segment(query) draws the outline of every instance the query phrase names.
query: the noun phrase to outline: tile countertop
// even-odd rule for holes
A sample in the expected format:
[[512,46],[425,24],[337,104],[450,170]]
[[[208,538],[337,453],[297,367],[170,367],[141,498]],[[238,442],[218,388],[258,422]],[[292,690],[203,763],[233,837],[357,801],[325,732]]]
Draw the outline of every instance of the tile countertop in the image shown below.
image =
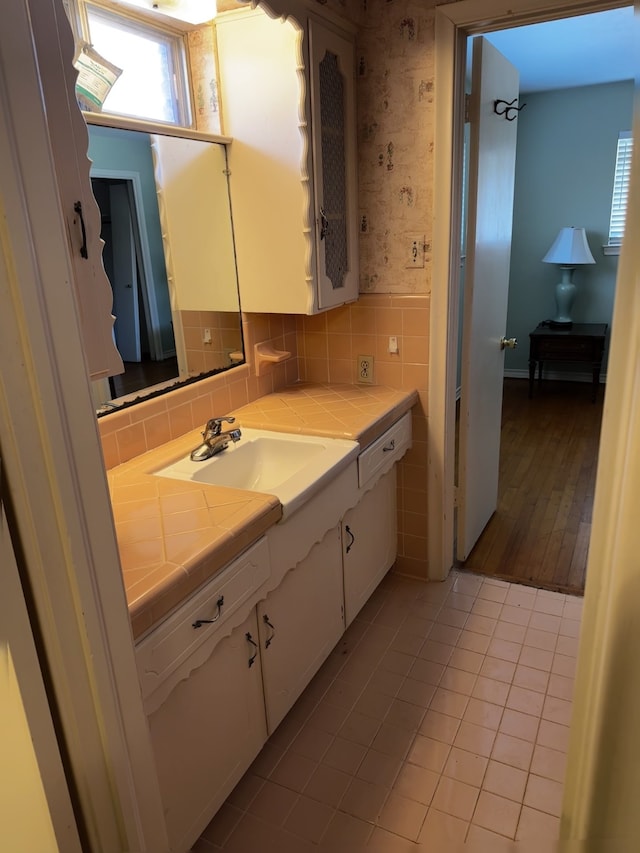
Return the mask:
[[[276,496],[153,476],[153,472],[186,454],[201,441],[201,430],[194,430],[107,472],[127,599],[134,637],[139,638],[281,518],[281,505]],[[233,412],[239,426],[351,439],[365,447],[413,406],[417,393],[378,386],[328,385],[301,383],[259,399]]]

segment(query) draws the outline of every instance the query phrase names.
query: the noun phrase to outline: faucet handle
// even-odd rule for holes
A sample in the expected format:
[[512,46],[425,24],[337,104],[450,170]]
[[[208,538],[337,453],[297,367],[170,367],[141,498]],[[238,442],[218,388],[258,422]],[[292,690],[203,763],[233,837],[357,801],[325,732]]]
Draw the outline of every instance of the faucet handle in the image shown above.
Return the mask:
[[221,431],[222,424],[223,422],[234,423],[235,421],[235,417],[229,416],[225,416],[225,417],[209,419],[206,425],[206,432],[210,432],[214,435],[219,435]]

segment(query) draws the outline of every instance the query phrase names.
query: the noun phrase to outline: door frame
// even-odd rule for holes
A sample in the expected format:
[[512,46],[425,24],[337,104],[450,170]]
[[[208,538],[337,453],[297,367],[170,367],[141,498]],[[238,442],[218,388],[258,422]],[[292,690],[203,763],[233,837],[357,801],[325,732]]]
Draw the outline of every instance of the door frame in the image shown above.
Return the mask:
[[466,43],[469,36],[526,24],[531,24],[631,5],[617,0],[520,0],[516,11],[509,0],[464,0],[435,8],[435,42],[434,46],[436,91],[435,103],[434,190],[432,279],[433,283],[446,282],[444,286],[432,286],[431,298],[429,390],[430,410],[430,443],[427,478],[428,500],[428,564],[430,580],[445,580],[454,563],[456,384],[457,346],[459,322],[461,246],[459,238],[462,216],[462,166],[464,127],[464,88],[466,64]]
[[[99,168],[91,166],[91,179],[122,180],[126,182],[132,219],[133,233],[139,277],[139,287],[143,298],[145,319],[152,359],[161,360],[173,353],[164,353],[162,346],[158,308],[153,280],[151,260],[146,223],[141,213],[144,209],[141,180],[138,172],[133,171]],[[139,321],[137,332],[139,337]]]

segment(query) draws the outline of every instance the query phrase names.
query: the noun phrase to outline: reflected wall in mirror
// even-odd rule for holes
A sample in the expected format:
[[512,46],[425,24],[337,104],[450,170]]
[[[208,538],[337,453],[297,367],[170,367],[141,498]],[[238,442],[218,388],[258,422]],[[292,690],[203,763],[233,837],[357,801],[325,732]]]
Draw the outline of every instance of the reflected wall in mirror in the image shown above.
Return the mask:
[[104,266],[113,289],[114,336],[125,365],[125,373],[93,384],[97,407],[104,403],[110,412],[133,394],[136,401],[160,390],[170,390],[178,382],[230,368],[244,361],[225,146],[215,142],[90,124],[89,129],[92,188],[101,212]]

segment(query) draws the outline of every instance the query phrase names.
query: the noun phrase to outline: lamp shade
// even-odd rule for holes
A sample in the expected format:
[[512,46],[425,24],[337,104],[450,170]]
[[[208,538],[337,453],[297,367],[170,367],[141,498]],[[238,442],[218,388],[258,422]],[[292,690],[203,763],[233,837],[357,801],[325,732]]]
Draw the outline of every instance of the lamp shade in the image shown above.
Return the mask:
[[562,227],[551,247],[542,260],[543,262],[571,266],[582,264],[593,264],[595,261],[589,247],[584,228],[568,227]]

